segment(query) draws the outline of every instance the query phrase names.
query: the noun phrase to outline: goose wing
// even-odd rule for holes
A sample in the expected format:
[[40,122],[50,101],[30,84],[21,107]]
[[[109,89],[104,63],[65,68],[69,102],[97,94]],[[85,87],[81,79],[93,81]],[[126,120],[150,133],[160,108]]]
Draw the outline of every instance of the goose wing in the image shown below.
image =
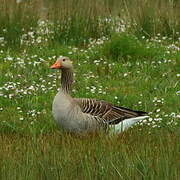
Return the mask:
[[117,124],[121,121],[125,119],[141,116],[143,116],[147,113],[140,111],[135,111],[125,108],[117,106],[115,106],[112,104],[105,101],[95,100],[97,99],[81,98],[74,98],[75,102],[79,105],[83,113],[87,113],[99,118],[109,124]]

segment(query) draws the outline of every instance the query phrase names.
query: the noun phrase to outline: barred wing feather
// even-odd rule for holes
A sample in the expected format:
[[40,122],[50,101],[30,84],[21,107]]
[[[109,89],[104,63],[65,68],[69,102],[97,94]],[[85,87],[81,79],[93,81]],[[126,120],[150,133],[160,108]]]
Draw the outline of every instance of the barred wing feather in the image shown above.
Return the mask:
[[115,106],[112,104],[105,101],[95,100],[97,99],[79,98],[74,98],[75,102],[79,105],[83,113],[87,113],[99,118],[103,120],[101,121],[104,121],[109,124],[117,124],[125,119],[146,115],[146,113],[141,111],[134,111],[126,108]]

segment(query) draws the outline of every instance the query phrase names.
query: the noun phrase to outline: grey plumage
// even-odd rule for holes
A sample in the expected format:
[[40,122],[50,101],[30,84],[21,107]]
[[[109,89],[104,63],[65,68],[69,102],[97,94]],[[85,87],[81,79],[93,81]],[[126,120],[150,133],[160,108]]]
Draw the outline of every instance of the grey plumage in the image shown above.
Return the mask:
[[103,124],[103,125],[107,131],[109,125],[115,125],[123,121],[123,120],[137,117],[142,116],[146,116],[147,114],[146,112],[138,111],[134,111],[126,108],[115,106],[114,105],[104,101],[100,101],[95,99],[79,98],[74,98],[74,99],[78,105],[79,105],[83,113],[86,113],[92,115],[92,117],[97,118],[98,118],[99,123]]
[[[53,103],[53,112],[55,119],[60,126],[65,129],[72,132],[91,132],[95,131],[101,127],[105,129],[107,132],[110,128],[115,130],[113,131],[118,133],[126,129],[132,125],[136,122],[145,118],[147,119],[146,112],[138,111],[131,110],[123,107],[116,106],[108,102],[94,99],[82,98],[73,98],[70,96],[73,82],[73,71],[72,62],[69,58],[65,57],[60,57],[57,61],[51,68],[62,69],[61,84],[61,89],[56,96]],[[124,123],[126,126],[122,127]]]

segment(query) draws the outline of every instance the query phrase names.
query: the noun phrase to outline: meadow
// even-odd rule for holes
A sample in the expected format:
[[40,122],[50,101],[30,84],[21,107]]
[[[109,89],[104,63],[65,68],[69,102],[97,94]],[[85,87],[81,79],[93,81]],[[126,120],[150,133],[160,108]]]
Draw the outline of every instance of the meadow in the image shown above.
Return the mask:
[[[91,0],[77,0],[47,1],[29,0],[19,3],[14,0],[0,0],[0,115],[0,179],[4,180],[21,179],[104,179],[120,179],[125,180],[138,179],[152,179],[175,180],[180,178],[180,52],[180,19],[178,11],[180,4],[179,0],[154,0],[150,1],[138,0],[105,0],[99,1]],[[68,56],[74,61],[75,81],[73,91],[73,97],[87,97],[105,100],[117,105],[137,110],[149,112],[150,118],[141,122],[119,135],[112,137],[102,134],[98,136],[75,137],[59,129],[54,122],[51,111],[52,101],[60,86],[60,72],[49,68],[59,56]]]

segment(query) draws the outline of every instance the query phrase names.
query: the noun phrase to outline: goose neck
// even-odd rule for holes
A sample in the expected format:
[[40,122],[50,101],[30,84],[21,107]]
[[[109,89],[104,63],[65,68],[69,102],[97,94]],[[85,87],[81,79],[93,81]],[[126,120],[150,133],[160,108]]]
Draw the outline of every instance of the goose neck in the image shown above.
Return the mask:
[[66,68],[62,69],[61,84],[62,91],[68,94],[70,94],[72,89],[73,79],[73,70],[71,69],[64,69]]

